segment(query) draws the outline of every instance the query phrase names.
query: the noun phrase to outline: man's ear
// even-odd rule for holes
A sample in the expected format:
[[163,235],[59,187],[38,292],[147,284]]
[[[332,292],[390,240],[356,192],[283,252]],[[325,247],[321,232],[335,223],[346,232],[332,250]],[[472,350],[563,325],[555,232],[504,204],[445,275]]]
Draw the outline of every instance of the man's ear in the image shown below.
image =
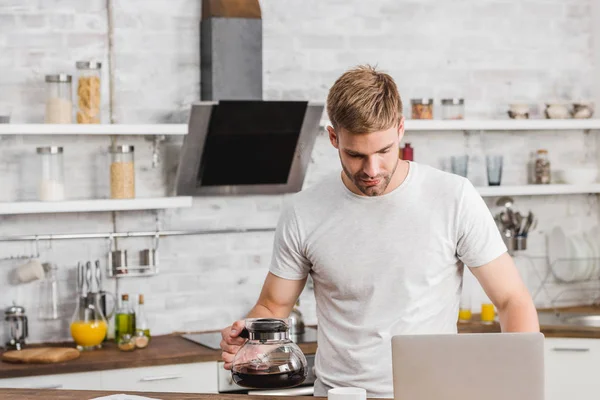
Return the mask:
[[338,146],[338,139],[337,135],[332,126],[327,126],[327,129],[329,136],[330,141],[334,148],[335,147],[336,149],[340,148]]
[[404,135],[404,129],[405,119],[403,115],[400,119],[398,126],[398,130],[399,144],[402,140]]

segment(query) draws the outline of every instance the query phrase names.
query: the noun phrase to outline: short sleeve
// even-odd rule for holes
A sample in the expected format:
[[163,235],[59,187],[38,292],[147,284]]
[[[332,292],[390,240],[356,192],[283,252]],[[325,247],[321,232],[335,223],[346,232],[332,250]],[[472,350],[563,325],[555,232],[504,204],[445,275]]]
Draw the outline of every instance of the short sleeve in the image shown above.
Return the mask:
[[478,267],[486,264],[492,261],[507,251],[507,248],[491,213],[484,201],[471,182],[465,179],[457,219],[458,233],[457,254],[458,258],[466,265],[470,267]]
[[279,277],[292,280],[300,280],[306,278],[310,272],[311,264],[304,254],[303,245],[296,213],[292,203],[285,205],[279,218],[275,234],[272,259],[270,267],[270,272]]

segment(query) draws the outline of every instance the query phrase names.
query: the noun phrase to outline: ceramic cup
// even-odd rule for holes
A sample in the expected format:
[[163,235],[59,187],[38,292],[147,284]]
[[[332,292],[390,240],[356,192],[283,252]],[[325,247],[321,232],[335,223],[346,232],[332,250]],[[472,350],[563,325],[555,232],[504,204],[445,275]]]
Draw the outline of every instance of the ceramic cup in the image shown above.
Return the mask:
[[17,267],[16,270],[16,276],[19,282],[23,283],[27,283],[35,280],[39,280],[43,279],[45,275],[43,266],[41,262],[37,259],[33,259],[28,262]]
[[351,387],[343,387],[339,388],[335,388],[328,391],[328,400],[366,400],[366,390],[361,388]]

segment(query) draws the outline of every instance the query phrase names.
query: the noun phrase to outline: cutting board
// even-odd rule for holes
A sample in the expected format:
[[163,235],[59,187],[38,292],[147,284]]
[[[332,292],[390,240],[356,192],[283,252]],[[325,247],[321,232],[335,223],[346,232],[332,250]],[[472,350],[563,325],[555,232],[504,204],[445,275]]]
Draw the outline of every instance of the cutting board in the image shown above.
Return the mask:
[[14,351],[9,351],[2,354],[2,361],[13,363],[32,363],[30,364],[40,363],[44,364],[51,363],[57,363],[67,361],[78,358],[80,356],[80,352],[74,348],[48,347],[41,347],[39,348],[33,348]]

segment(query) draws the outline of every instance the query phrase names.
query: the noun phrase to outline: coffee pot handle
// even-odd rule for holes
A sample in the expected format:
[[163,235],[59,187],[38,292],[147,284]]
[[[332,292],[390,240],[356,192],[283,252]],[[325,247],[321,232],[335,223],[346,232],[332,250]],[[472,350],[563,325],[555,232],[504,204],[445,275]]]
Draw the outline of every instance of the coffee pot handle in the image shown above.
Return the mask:
[[245,339],[249,339],[249,332],[245,327],[241,332],[239,336],[240,337]]
[[111,310],[106,313],[105,317],[108,321],[113,316],[117,306],[117,301],[116,297],[113,293],[105,291],[98,293],[102,296],[111,298],[113,303]]

